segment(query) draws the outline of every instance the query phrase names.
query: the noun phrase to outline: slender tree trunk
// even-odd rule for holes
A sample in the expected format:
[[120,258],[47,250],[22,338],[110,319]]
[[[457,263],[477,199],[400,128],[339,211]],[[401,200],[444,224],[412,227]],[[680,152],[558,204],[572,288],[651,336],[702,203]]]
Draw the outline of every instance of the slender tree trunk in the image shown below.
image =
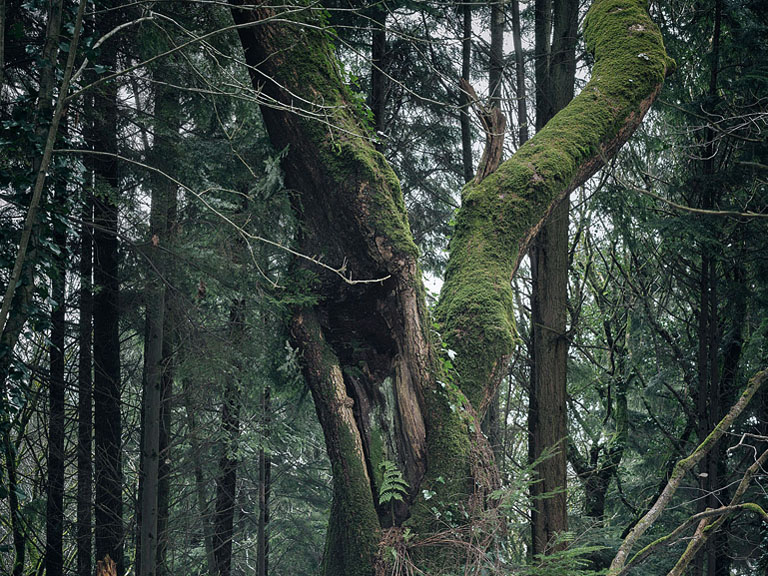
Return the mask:
[[271,460],[269,443],[271,423],[271,413],[270,390],[269,386],[265,386],[261,396],[262,424],[262,444],[259,451],[259,518],[257,539],[258,545],[257,576],[268,576],[269,540],[269,523],[270,519],[269,500],[271,488]]
[[[470,112],[470,99],[465,90],[460,89],[459,96],[461,134],[462,142],[462,154],[464,178],[465,182],[470,182],[474,176],[474,168],[472,150],[472,142]],[[462,6],[463,23],[462,28],[462,79],[469,83],[471,70],[472,36],[472,5],[466,1]]]
[[8,481],[8,503],[12,536],[13,540],[14,558],[11,576],[23,576],[25,560],[26,541],[21,523],[18,493],[18,486],[16,452],[15,446],[10,435],[10,430],[6,428],[2,433],[4,458]]
[[[534,504],[532,512],[533,554],[548,552],[556,536],[567,531],[566,489],[567,445],[567,391],[566,387],[568,342],[566,336],[567,307],[569,202],[566,197],[559,205],[555,206],[549,219],[540,231],[531,254],[532,288],[531,314],[532,348],[532,379],[529,403],[530,460],[534,462],[550,451],[550,456],[537,467],[540,482],[533,484],[531,490]],[[536,0],[536,89],[537,131],[542,130],[548,121],[572,99],[575,73],[575,48],[578,2],[571,0]],[[551,47],[549,41],[554,14],[554,39]]]
[[519,0],[511,0],[512,10],[513,43],[515,52],[516,80],[516,92],[519,132],[519,145],[522,146],[529,139],[527,104],[527,94],[525,78],[525,60],[522,45]]
[[93,201],[91,180],[93,176],[93,167],[92,158],[86,154],[86,185],[83,190],[82,223],[80,233],[80,308],[78,340],[79,357],[78,372],[78,425],[77,458],[77,576],[92,576],[92,504],[93,493],[92,482],[93,422],[92,389],[92,308],[93,304],[92,285],[93,252],[92,239]]
[[[214,553],[218,576],[231,576],[232,546],[238,460],[237,455],[240,420],[240,384],[235,376],[228,374],[225,383],[224,398],[221,410],[221,428],[223,436],[223,443],[217,479],[216,504],[214,523]],[[236,349],[236,343],[242,341],[245,329],[245,304],[243,300],[236,300],[232,305],[230,316],[230,335]]]
[[504,74],[504,52],[503,48],[504,38],[505,16],[505,0],[492,0],[491,7],[491,35],[490,56],[489,91],[491,106],[501,107],[503,87],[502,83]]
[[[177,338],[177,318],[172,289],[166,287],[163,338],[163,363],[160,420],[158,484],[158,527],[157,572],[158,576],[167,576],[170,572],[167,565],[168,527],[170,508],[171,440],[173,384],[175,375],[175,361]],[[170,196],[168,206],[166,241],[166,250],[174,250],[177,226],[177,192],[174,188]],[[173,258],[169,258],[166,264],[166,273],[168,280],[172,282],[175,276]]]
[[[150,217],[150,228],[146,254],[152,269],[147,285],[145,342],[142,471],[139,572],[140,576],[155,576],[157,572],[160,464],[161,449],[160,445],[163,390],[166,381],[163,371],[165,364],[164,348],[166,340],[165,332],[166,288],[168,228],[168,210],[176,193],[175,184],[153,171]],[[178,96],[170,89],[161,84],[157,84],[155,98],[155,137],[151,154],[151,164],[164,172],[168,172],[169,164],[175,156],[175,141],[178,131]]]
[[[698,356],[698,389],[696,399],[696,409],[699,425],[698,432],[699,442],[703,441],[721,413],[719,378],[720,367],[718,359],[720,343],[717,291],[718,275],[718,259],[707,246],[701,249],[701,268],[699,282],[700,294],[698,328],[699,345]],[[720,192],[711,184],[716,168],[715,133],[709,125],[706,130],[703,145],[702,179],[705,183],[701,189],[701,206],[705,209],[712,209]],[[717,450],[717,445],[702,461],[699,468],[699,481],[701,493],[697,508],[699,512],[719,505],[715,491],[718,487]],[[717,94],[722,7],[722,0],[715,0],[715,15],[709,73],[708,107],[713,106],[718,97]],[[707,576],[716,576],[718,569],[718,552],[715,547],[717,539],[708,539],[706,544],[694,560],[692,569],[695,576],[704,575],[705,561]]]
[[5,38],[6,16],[6,0],[0,0],[0,94],[4,85],[5,76],[4,78],[5,54]]
[[[94,198],[94,271],[93,328],[95,467],[95,539],[97,560],[103,560],[108,554],[116,564],[118,576],[124,575],[122,492],[122,443],[119,315],[118,204],[118,162],[114,156],[99,155],[94,160],[95,191]],[[93,142],[93,149],[113,155],[118,154],[117,137],[117,83],[111,82],[100,85],[95,95]],[[102,45],[98,63],[111,70],[117,67],[117,52],[115,40],[111,39]],[[112,30],[117,21],[116,11],[110,10],[98,13],[95,26],[98,37]]]
[[[63,508],[65,456],[64,452],[65,432],[65,363],[66,311],[65,307],[66,293],[66,232],[61,221],[55,221],[53,228],[53,240],[59,251],[53,270],[51,281],[51,294],[54,302],[51,312],[51,330],[49,350],[50,364],[49,389],[49,422],[47,474],[45,570],[47,576],[63,576],[63,544],[64,512]],[[56,200],[60,207],[66,205],[66,182],[58,182],[57,187]]]
[[371,83],[370,106],[373,113],[374,123],[374,130],[377,137],[377,149],[381,150],[385,148],[384,136],[386,125],[386,112],[388,79],[386,73],[386,52],[387,48],[386,31],[386,21],[388,13],[386,8],[378,7],[374,10],[371,23],[372,27],[371,56]]
[[[505,0],[493,0],[491,7],[491,35],[489,81],[490,106],[501,111],[503,91],[504,67],[504,56]],[[489,404],[482,425],[483,430],[487,437],[494,454],[497,465],[501,465],[501,428],[499,406],[500,399],[498,387]],[[492,137],[499,139],[503,142],[503,134],[493,134]],[[501,162],[502,156],[497,159]]]
[[191,391],[188,379],[183,379],[183,393],[188,433],[194,469],[196,499],[200,517],[199,526],[202,526],[202,532],[206,556],[207,573],[211,576],[217,576],[216,561],[214,553],[214,546],[211,514],[206,495],[205,480],[201,458],[201,449],[197,439],[197,424],[191,400]]

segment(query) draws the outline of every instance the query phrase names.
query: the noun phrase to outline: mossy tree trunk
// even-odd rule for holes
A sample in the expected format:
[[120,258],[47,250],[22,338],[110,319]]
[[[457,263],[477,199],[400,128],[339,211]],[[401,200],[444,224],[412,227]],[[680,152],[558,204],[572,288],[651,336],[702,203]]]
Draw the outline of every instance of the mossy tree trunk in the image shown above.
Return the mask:
[[[639,0],[597,0],[589,13],[585,34],[595,57],[594,78],[568,107],[483,182],[464,187],[438,314],[440,336],[430,328],[417,258],[397,178],[375,145],[336,62],[330,29],[323,29],[324,14],[298,5],[275,18],[276,10],[264,4],[232,8],[254,84],[264,97],[263,117],[276,148],[289,147],[284,163],[287,185],[296,191],[296,211],[302,223],[298,248],[344,270],[334,274],[305,260],[296,276],[312,275],[317,304],[295,310],[292,331],[323,429],[333,472],[333,500],[323,568],[326,575],[374,574],[380,539],[397,537],[390,525],[409,525],[416,541],[439,526],[431,509],[452,513],[455,523],[478,523],[487,503],[484,497],[497,483],[492,456],[478,425],[495,391],[501,369],[515,342],[510,279],[533,234],[556,202],[591,175],[611,156],[636,128],[660,88],[668,63],[660,36]],[[409,494],[393,508],[378,505],[381,461],[395,461],[410,486]],[[467,559],[465,546],[449,554],[422,547],[422,558],[442,558],[461,566]],[[455,370],[446,361],[455,354]],[[443,352],[441,340],[452,353]]]

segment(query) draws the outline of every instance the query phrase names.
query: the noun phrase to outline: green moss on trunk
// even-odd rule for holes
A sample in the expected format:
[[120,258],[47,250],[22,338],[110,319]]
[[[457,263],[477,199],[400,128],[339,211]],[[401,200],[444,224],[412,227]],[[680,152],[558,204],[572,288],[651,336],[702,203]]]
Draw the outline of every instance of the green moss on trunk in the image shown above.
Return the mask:
[[596,0],[588,12],[585,28],[586,41],[595,58],[592,78],[581,93],[493,174],[479,184],[466,187],[451,246],[451,255],[438,311],[446,339],[457,353],[456,362],[464,391],[473,406],[480,406],[498,361],[511,352],[514,341],[513,304],[510,280],[519,260],[520,248],[556,202],[600,167],[603,157],[612,154],[629,136],[641,119],[659,88],[671,61],[667,58],[659,31],[647,14],[643,0]]

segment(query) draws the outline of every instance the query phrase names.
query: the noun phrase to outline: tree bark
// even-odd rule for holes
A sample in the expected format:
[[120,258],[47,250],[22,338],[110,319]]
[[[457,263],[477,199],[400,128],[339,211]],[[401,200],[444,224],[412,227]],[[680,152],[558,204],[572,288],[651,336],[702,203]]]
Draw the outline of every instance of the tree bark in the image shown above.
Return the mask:
[[78,366],[78,422],[77,457],[77,576],[91,576],[93,572],[92,563],[92,518],[93,478],[92,471],[93,433],[92,368],[92,309],[93,305],[92,284],[93,252],[92,240],[93,202],[93,190],[90,181],[93,176],[93,165],[91,156],[85,155],[87,185],[83,188],[82,224],[80,231],[80,300],[78,342],[79,355]]
[[[146,292],[147,296],[144,360],[144,389],[142,471],[143,477],[141,498],[140,555],[138,562],[140,576],[153,576],[157,575],[160,467],[163,389],[168,383],[164,374],[166,345],[165,324],[166,300],[168,224],[168,212],[176,192],[175,183],[153,171],[150,216],[150,228],[146,255],[152,269],[147,284]],[[155,134],[151,156],[151,164],[167,174],[169,164],[175,156],[175,142],[178,131],[178,97],[171,89],[157,83],[155,97]]]
[[[236,376],[230,373],[226,375],[223,404],[221,410],[222,449],[216,485],[216,500],[214,522],[213,547],[217,576],[231,576],[232,546],[238,461],[237,453],[240,422],[240,384]],[[230,313],[230,336],[234,348],[238,349],[238,343],[243,341],[245,333],[245,302],[241,298],[233,302]]]
[[[66,291],[66,231],[60,218],[54,215],[53,240],[58,250],[51,279],[51,293],[54,303],[50,312],[51,326],[49,353],[50,365],[49,388],[49,418],[46,505],[46,525],[45,570],[47,576],[62,576],[64,569],[63,544],[64,516],[64,480],[65,458],[64,448],[65,438],[65,383]],[[66,206],[66,182],[57,182],[56,200],[59,206]]]
[[490,107],[501,107],[502,95],[503,88],[502,84],[504,72],[504,52],[503,48],[504,38],[505,16],[505,0],[492,0],[491,7],[491,31],[489,82],[489,91]]
[[[567,531],[566,485],[567,481],[567,388],[566,384],[568,343],[566,335],[567,308],[569,203],[567,197],[552,209],[552,214],[539,233],[531,252],[532,294],[531,302],[532,364],[529,400],[529,456],[532,463],[549,454],[536,468],[539,481],[531,485],[532,506],[531,517],[533,555],[549,552],[558,535]],[[536,126],[538,132],[572,99],[575,74],[575,54],[578,2],[574,0],[536,0]],[[549,39],[554,20],[554,38],[551,46]]]
[[[460,88],[459,97],[461,134],[462,144],[462,156],[464,179],[465,183],[472,181],[474,174],[474,168],[472,150],[472,141],[470,111],[471,102],[468,94],[464,89]],[[462,69],[461,78],[470,84],[472,44],[472,5],[465,2],[462,6],[463,21],[462,26]]]
[[370,106],[373,113],[374,125],[374,131],[376,135],[376,146],[381,152],[385,147],[386,107],[387,101],[388,81],[386,71],[386,53],[387,49],[386,28],[387,8],[375,7],[371,22],[372,28],[371,57],[371,83]]
[[271,421],[270,387],[266,385],[261,395],[262,425],[262,444],[259,450],[259,516],[257,540],[258,544],[257,565],[257,576],[267,576],[269,566],[268,562],[269,554],[269,523],[270,519],[269,500],[271,489],[271,460],[269,444]]
[[194,467],[195,491],[200,521],[197,525],[202,526],[202,533],[206,557],[206,571],[209,576],[217,576],[214,549],[212,524],[205,486],[205,481],[201,459],[200,445],[197,439],[197,425],[190,397],[191,391],[188,379],[183,379],[183,394],[189,440]]
[[519,132],[519,145],[522,146],[529,138],[527,107],[527,93],[525,77],[525,60],[522,45],[519,0],[512,0],[512,14],[513,42],[515,53],[516,91]]
[[[122,499],[122,444],[119,315],[118,202],[117,124],[117,83],[111,82],[100,85],[95,94],[95,114],[92,140],[94,149],[110,155],[97,155],[94,161],[95,192],[94,197],[94,290],[93,304],[94,418],[95,445],[95,538],[97,559],[103,560],[108,554],[115,563],[118,575],[124,575]],[[112,38],[103,44],[98,62],[111,71],[117,68],[117,46]],[[98,37],[110,32],[117,22],[116,10],[108,10],[97,14],[95,26]]]
[[[167,287],[165,297],[165,311],[164,318],[162,360],[162,378],[159,445],[158,490],[158,542],[156,562],[158,576],[165,576],[170,573],[167,564],[167,552],[169,539],[168,528],[170,511],[171,435],[174,381],[176,360],[176,348],[178,339],[177,312],[172,290]],[[171,192],[168,205],[166,240],[166,250],[174,250],[177,231],[177,191],[175,187]],[[174,276],[174,259],[170,257],[166,263],[166,274],[168,281],[173,282]]]
[[[440,524],[429,508],[432,503],[461,519],[466,511],[471,524],[485,517],[486,495],[498,485],[488,445],[478,427],[498,384],[498,372],[513,346],[511,275],[551,206],[596,171],[634,131],[660,88],[668,63],[659,34],[639,1],[621,0],[618,12],[615,0],[597,0],[587,20],[587,44],[595,53],[594,77],[572,104],[490,176],[465,188],[453,238],[448,269],[438,309],[441,337],[455,359],[453,370],[430,332],[417,258],[397,179],[383,157],[373,148],[342,79],[326,31],[296,24],[318,23],[310,10],[298,10],[275,22],[273,9],[262,5],[232,9],[255,87],[282,105],[262,108],[264,120],[275,147],[290,145],[284,164],[287,185],[297,191],[297,208],[302,223],[300,247],[306,253],[323,254],[323,262],[345,267],[337,273],[319,271],[308,262],[301,273],[316,273],[317,305],[296,310],[291,328],[324,433],[333,472],[333,498],[323,569],[325,575],[372,575],[381,533],[396,539],[390,506],[378,507],[381,461],[396,462],[410,486],[409,493],[393,512],[395,525],[407,525],[415,535],[435,534]],[[411,556],[421,563],[459,568],[468,560],[468,548],[439,541]],[[287,104],[303,98],[304,112],[296,115]],[[319,114],[325,119],[322,124],[307,116]]]

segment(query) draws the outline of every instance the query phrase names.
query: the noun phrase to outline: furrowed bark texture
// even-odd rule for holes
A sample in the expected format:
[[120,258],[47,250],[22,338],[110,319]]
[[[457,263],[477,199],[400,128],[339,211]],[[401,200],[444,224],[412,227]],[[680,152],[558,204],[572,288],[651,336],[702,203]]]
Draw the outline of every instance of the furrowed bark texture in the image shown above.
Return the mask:
[[[551,552],[558,535],[567,531],[566,493],[567,485],[566,462],[567,411],[566,406],[567,388],[566,384],[568,345],[566,336],[567,312],[569,203],[567,195],[553,210],[548,222],[541,228],[530,253],[532,286],[531,291],[531,382],[529,396],[529,462],[539,461],[549,451],[551,455],[536,466],[538,481],[530,486],[533,505],[531,510],[532,550],[534,555]],[[536,45],[536,77],[546,76],[546,85],[536,87],[537,112],[536,123],[537,131],[541,130],[557,112],[564,108],[573,97],[576,59],[575,54],[579,2],[575,0],[548,1],[547,14],[541,15],[537,1],[536,22],[536,40],[542,40],[541,27],[547,31],[546,47]],[[553,27],[553,41],[550,47],[548,29]]]
[[[514,343],[510,279],[522,250],[553,204],[589,176],[630,136],[658,91],[668,63],[658,31],[638,0],[598,0],[587,19],[588,44],[595,53],[595,76],[578,98],[512,158],[479,184],[465,187],[439,312],[444,340],[457,354],[457,373],[444,373],[429,327],[417,258],[397,178],[375,146],[337,67],[329,31],[317,28],[324,16],[300,6],[274,20],[275,11],[265,5],[232,8],[255,86],[270,104],[261,106],[265,122],[276,148],[289,147],[284,165],[287,185],[297,191],[296,207],[302,223],[301,249],[343,269],[348,279],[380,279],[376,282],[350,283],[309,263],[318,304],[295,312],[292,336],[302,355],[304,373],[312,391],[333,469],[334,494],[324,562],[326,575],[373,574],[380,529],[405,522],[419,535],[436,529],[431,505],[468,511],[474,496],[494,486],[492,457],[477,425],[495,388],[495,373]],[[410,494],[392,510],[377,504],[383,459],[396,462],[410,485]],[[435,492],[428,505],[419,498],[424,488]],[[462,563],[461,554],[443,556]]]

